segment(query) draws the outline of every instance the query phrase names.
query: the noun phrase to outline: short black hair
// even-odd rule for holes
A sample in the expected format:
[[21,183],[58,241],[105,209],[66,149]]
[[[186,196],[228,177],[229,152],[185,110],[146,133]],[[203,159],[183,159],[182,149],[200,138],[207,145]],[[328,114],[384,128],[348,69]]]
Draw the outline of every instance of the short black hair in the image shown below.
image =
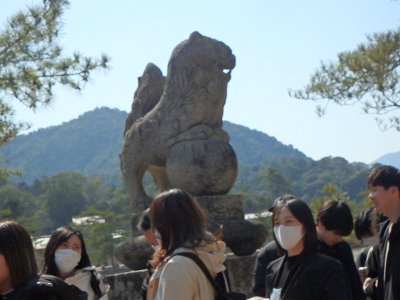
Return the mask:
[[392,186],[396,186],[400,191],[400,171],[396,168],[392,166],[386,165],[382,166],[380,166],[373,169],[372,170],[368,177],[367,182],[367,187],[369,188],[371,187],[382,186],[386,189],[387,189]]
[[373,217],[376,213],[373,208],[366,208],[362,210],[361,210],[359,214],[356,217],[354,223],[354,230],[356,238],[360,240],[363,238],[368,237],[373,235],[373,233],[371,229],[371,225],[373,221]]
[[353,219],[350,208],[345,202],[336,199],[332,199],[325,202],[320,208],[317,215],[317,221],[322,223],[328,231],[332,231],[337,234],[341,236],[346,236],[350,235],[353,229]]

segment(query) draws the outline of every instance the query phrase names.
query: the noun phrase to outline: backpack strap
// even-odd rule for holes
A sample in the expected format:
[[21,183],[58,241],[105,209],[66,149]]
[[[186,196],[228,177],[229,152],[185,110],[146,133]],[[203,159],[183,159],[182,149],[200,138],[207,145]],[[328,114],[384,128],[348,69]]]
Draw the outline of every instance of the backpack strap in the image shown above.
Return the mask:
[[214,279],[205,265],[201,259],[195,254],[191,252],[181,252],[173,255],[170,257],[177,256],[183,256],[192,259],[199,267],[203,272],[206,277],[217,292],[217,293],[221,293],[222,292],[216,283]]

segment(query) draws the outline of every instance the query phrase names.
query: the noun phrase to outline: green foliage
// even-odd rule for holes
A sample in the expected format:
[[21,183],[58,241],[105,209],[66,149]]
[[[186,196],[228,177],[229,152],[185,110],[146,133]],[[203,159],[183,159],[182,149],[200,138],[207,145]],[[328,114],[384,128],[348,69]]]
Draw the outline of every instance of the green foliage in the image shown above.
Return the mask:
[[43,199],[46,205],[49,216],[55,227],[58,227],[69,223],[72,217],[73,216],[78,214],[84,208],[87,203],[87,198],[85,197],[84,190],[86,182],[86,178],[82,174],[69,172],[70,173],[61,173],[49,178],[43,182],[43,188],[44,190]]
[[278,157],[284,157],[307,158],[303,153],[296,149],[291,145],[285,145],[281,143],[275,138],[257,130],[253,130],[241,125],[234,124],[224,120],[223,127],[228,133],[230,137],[230,143],[235,151],[239,162],[246,165],[256,165],[271,161]]
[[[354,219],[359,212],[364,208],[373,206],[371,202],[367,197],[362,201],[356,201],[350,198],[346,192],[342,190],[335,184],[329,183],[324,186],[319,192],[319,194],[309,205],[312,211],[315,218],[316,219],[319,209],[323,204],[325,202],[332,199],[339,200],[345,202],[349,207],[351,211],[353,218]],[[353,231],[350,236],[346,237],[346,240],[352,245],[360,245],[360,243],[355,236],[354,231]],[[366,196],[367,192],[362,193]]]
[[93,216],[97,216],[105,222],[94,222],[91,224],[80,225],[72,224],[73,228],[78,228],[82,233],[85,239],[86,245],[92,264],[99,265],[114,265],[114,248],[117,243],[125,238],[131,233],[130,224],[130,217],[129,210],[125,210],[124,214],[118,214],[112,211],[100,211],[93,207],[89,207],[80,213],[79,217]]
[[29,215],[36,207],[35,203],[33,202],[33,198],[30,194],[20,190],[19,188],[10,184],[6,184],[0,187],[0,218],[4,219],[7,218],[17,219],[24,215]]
[[7,22],[6,26],[0,33],[0,146],[14,137],[20,129],[28,125],[24,123],[15,122],[13,118],[14,110],[11,104],[15,99],[33,110],[40,105],[51,103],[53,96],[53,89],[56,84],[64,85],[76,90],[81,90],[90,77],[91,72],[100,68],[104,69],[108,68],[109,58],[105,55],[98,59],[83,56],[77,52],[70,56],[64,56],[59,40],[62,24],[61,16],[70,3],[66,0],[43,0],[41,5],[34,6],[17,13]]
[[371,35],[367,37],[367,43],[360,44],[356,50],[339,53],[337,62],[332,63],[321,62],[320,66],[315,73],[311,75],[310,83],[303,89],[292,91],[288,91],[290,95],[300,99],[306,99],[321,102],[325,102],[323,106],[318,106],[317,110],[320,116],[325,113],[329,103],[333,102],[339,105],[351,105],[357,103],[361,103],[365,113],[374,114],[380,116],[385,114],[387,118],[377,117],[378,124],[384,129],[393,128],[400,131],[400,119],[396,113],[400,107],[400,27],[399,29]]
[[[35,180],[32,184],[22,183],[18,185],[7,182],[0,186],[0,221],[7,220],[15,220],[24,225],[32,236],[48,235],[59,226],[71,224],[71,226],[80,228],[84,234],[91,259],[94,264],[113,263],[113,246],[131,233],[131,209],[124,186],[120,184],[115,187],[106,187],[99,177],[87,178],[78,173],[65,172],[40,180]],[[106,222],[100,223],[78,225],[71,223],[74,217],[98,216]]]
[[292,193],[292,190],[290,180],[289,180],[280,173],[278,169],[267,166],[265,166],[263,170],[259,173],[260,178],[266,183],[266,187],[271,197],[275,198],[282,194],[283,193]]
[[[118,156],[122,146],[122,134],[127,113],[115,109],[98,108],[64,124],[40,130],[23,136],[19,136],[9,143],[0,148],[0,152],[7,167],[21,170],[23,176],[17,178],[12,182],[19,183],[22,189],[38,196],[44,194],[40,181],[44,181],[43,176],[51,177],[61,172],[77,172],[89,178],[82,191],[87,206],[94,205],[99,209],[121,212],[126,207],[130,211],[127,196],[121,182]],[[343,191],[346,191],[351,199],[361,201],[364,197],[359,194],[365,190],[365,183],[370,169],[367,165],[360,163],[350,163],[339,157],[327,157],[315,162],[297,150],[285,145],[263,133],[224,121],[224,126],[231,138],[231,143],[238,157],[239,169],[238,178],[230,193],[244,195],[245,212],[256,212],[264,210],[269,207],[276,196],[285,193],[294,193],[308,202],[312,201],[326,184],[333,183]],[[146,174],[144,181],[145,189],[151,196],[160,192],[154,185],[150,176]]]

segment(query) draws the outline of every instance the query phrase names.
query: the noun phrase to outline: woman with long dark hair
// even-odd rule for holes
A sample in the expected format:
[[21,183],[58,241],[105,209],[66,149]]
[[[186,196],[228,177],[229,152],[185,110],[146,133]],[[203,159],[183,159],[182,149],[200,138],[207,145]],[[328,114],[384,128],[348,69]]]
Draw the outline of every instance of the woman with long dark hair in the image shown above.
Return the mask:
[[214,288],[193,260],[178,253],[189,252],[198,256],[205,265],[213,277],[225,269],[224,265],[226,245],[221,241],[217,241],[215,237],[206,230],[206,216],[196,201],[187,193],[178,189],[172,189],[156,196],[150,206],[150,217],[154,236],[158,241],[159,247],[154,256],[153,265],[157,266],[153,276],[150,280],[148,290],[148,299],[179,300],[208,300],[216,298]]
[[317,236],[315,224],[311,211],[306,203],[299,199],[293,199],[288,201],[277,204],[274,208],[272,217],[274,234],[274,238],[280,250],[284,255],[268,265],[266,278],[267,292],[266,297],[270,299],[292,300],[346,300],[350,299],[349,287],[345,281],[344,271],[342,266],[338,261],[317,252]]
[[81,232],[65,225],[56,229],[52,234],[45,250],[45,260],[43,269],[43,273],[53,275],[58,277],[88,293],[88,299],[93,300],[97,299],[108,300],[107,294],[109,286],[104,283],[102,278],[91,264]]

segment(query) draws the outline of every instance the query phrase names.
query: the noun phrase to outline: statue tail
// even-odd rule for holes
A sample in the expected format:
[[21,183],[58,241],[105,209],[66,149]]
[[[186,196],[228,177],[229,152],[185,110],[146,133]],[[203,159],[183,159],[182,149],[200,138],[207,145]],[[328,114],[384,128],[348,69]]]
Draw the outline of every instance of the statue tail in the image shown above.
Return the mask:
[[142,76],[138,78],[138,86],[136,90],[134,95],[134,99],[132,105],[132,109],[127,118],[125,123],[125,127],[124,134],[135,122],[144,117],[147,113],[153,109],[160,100],[161,96],[163,92],[165,82],[165,78],[160,69],[156,65],[152,63],[148,63],[144,71]]

